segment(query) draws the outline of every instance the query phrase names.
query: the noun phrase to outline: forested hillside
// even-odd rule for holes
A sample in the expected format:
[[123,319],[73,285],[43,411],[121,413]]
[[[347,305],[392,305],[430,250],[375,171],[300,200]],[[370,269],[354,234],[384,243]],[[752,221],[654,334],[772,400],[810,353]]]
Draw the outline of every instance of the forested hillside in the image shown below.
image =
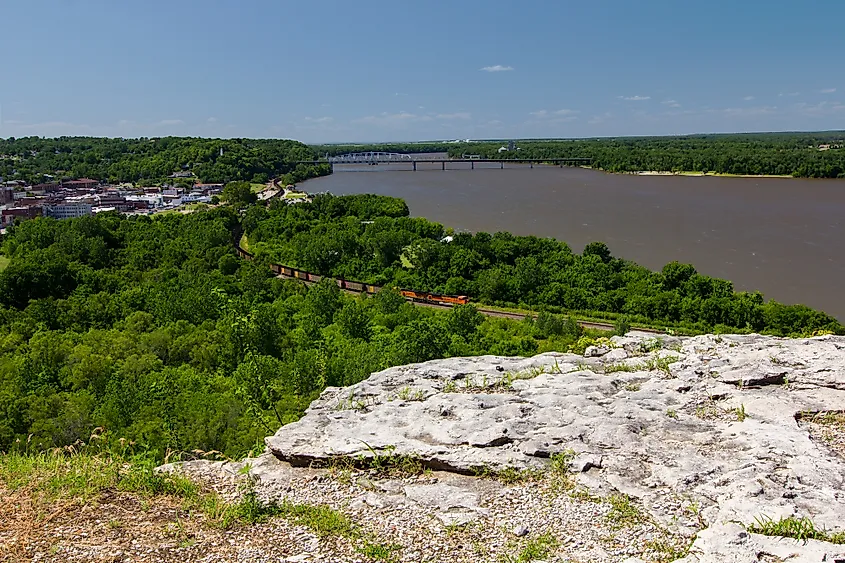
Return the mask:
[[658,273],[614,256],[604,243],[589,243],[581,256],[572,252],[566,242],[505,233],[449,234],[442,225],[420,218],[408,218],[408,208],[402,200],[368,195],[337,197],[321,194],[308,206],[273,205],[268,209],[253,206],[243,219],[251,250],[273,262],[295,266],[315,273],[385,285],[467,296],[486,304],[511,305],[521,304],[553,310],[584,311],[598,316],[621,313],[648,324],[668,323],[700,331],[749,330],[785,335],[824,330],[842,331],[842,327],[834,318],[804,306],[766,302],[760,293],[735,292],[730,282],[698,274],[692,265],[669,263]]
[[34,183],[43,182],[45,174],[75,178],[84,177],[113,182],[132,182],[164,179],[175,172],[191,170],[201,182],[225,182],[239,180],[263,183],[274,177],[287,176],[284,180],[290,183],[329,173],[328,166],[295,165],[295,161],[315,159],[312,149],[296,141],[247,139],[207,139],[168,137],[164,138],[118,139],[83,137],[65,137],[54,139],[28,137],[16,139],[0,140],[0,176],[6,180],[21,179]]
[[[573,321],[545,314],[537,323],[519,323],[502,319],[485,319],[470,304],[443,313],[410,305],[396,292],[386,291],[363,301],[344,294],[331,281],[309,288],[298,282],[275,279],[266,264],[236,259],[233,236],[238,234],[236,212],[223,208],[185,215],[175,214],[133,218],[112,214],[62,221],[36,219],[14,226],[2,244],[2,253],[12,261],[0,274],[0,451],[35,451],[87,441],[94,428],[104,427],[113,439],[125,438],[160,461],[168,451],[217,450],[233,457],[242,455],[283,424],[295,420],[324,387],[350,385],[385,367],[456,355],[530,355],[543,350],[567,350],[582,334]],[[364,215],[369,208],[396,214],[406,213],[403,203],[388,199],[375,207],[365,198],[350,198],[345,205]]]
[[[498,142],[450,145],[448,149],[450,157],[459,158],[465,153],[478,154],[485,158],[561,158],[578,157],[591,158],[593,167],[612,172],[657,171],[689,171],[744,175],[784,175],[800,177],[827,178],[845,177],[845,132],[827,132],[823,133],[788,133],[709,135],[673,137],[619,138],[551,141],[527,141],[518,143],[519,151],[498,153],[502,143]],[[820,145],[837,145],[843,147],[819,150]]]

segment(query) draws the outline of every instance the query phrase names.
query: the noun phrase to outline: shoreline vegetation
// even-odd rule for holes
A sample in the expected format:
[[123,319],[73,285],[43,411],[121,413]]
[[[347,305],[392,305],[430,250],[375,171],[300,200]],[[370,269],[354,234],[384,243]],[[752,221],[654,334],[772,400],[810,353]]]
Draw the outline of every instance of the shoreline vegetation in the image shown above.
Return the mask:
[[613,173],[663,172],[671,174],[681,170],[678,175],[718,175],[767,177],[845,178],[845,131],[813,132],[710,134],[664,137],[629,137],[576,139],[461,141],[439,143],[405,143],[374,145],[321,145],[312,147],[317,154],[332,156],[349,152],[379,151],[416,153],[447,152],[450,157],[460,159],[467,155],[476,155],[485,159],[522,158],[526,159],[591,158],[591,168]]

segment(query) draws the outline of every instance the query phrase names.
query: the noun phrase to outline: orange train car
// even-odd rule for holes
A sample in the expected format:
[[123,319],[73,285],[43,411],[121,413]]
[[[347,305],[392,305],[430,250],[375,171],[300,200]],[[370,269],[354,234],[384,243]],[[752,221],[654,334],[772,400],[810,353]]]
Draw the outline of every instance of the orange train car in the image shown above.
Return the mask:
[[470,302],[468,296],[453,296],[434,294],[426,292],[411,290],[400,290],[400,294],[404,297],[413,301],[443,304],[448,305],[466,304]]
[[460,304],[465,304],[469,303],[469,298],[466,296],[455,296],[441,295],[437,295],[436,298],[438,302],[455,305]]

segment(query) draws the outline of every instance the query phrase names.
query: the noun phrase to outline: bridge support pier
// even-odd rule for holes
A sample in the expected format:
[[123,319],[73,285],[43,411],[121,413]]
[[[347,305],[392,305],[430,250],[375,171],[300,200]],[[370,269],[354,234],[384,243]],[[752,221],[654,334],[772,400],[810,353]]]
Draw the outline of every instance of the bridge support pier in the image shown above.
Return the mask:
[[530,168],[533,169],[533,164],[535,163],[531,162],[530,164]]
[[471,161],[471,170],[474,170],[474,161]]
[[444,161],[440,164],[442,164],[442,170],[446,171],[445,170],[445,161]]
[[416,161],[413,161],[413,171],[416,171],[417,170]]
[[503,169],[504,167],[504,162],[501,162],[500,169]]

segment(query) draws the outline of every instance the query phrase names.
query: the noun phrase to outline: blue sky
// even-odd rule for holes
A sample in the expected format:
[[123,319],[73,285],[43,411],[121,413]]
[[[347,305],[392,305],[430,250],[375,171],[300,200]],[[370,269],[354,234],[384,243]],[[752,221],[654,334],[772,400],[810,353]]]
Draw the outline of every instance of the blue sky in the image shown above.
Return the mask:
[[845,129],[845,69],[840,46],[845,3],[840,0],[707,0],[479,1],[473,0],[427,1],[148,0],[133,2],[107,0],[3,1],[0,52],[4,53],[0,86],[0,137],[38,135],[280,137],[315,142],[423,140],[427,139],[654,135],[705,132]]

